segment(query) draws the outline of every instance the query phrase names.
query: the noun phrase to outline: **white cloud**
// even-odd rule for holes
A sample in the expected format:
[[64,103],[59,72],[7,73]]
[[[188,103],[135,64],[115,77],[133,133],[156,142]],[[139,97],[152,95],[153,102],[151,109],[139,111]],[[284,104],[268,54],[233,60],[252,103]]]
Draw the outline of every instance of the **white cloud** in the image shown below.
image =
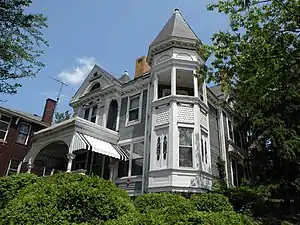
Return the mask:
[[74,85],[82,83],[95,64],[95,58],[93,57],[85,57],[81,58],[78,58],[76,59],[77,65],[72,68],[74,69],[66,69],[59,73],[58,77],[64,82],[71,85]]
[[[56,99],[58,96],[58,92],[43,92],[39,94],[47,98],[51,98],[56,100]],[[60,99],[67,99],[65,98],[69,97],[64,94],[60,94]]]

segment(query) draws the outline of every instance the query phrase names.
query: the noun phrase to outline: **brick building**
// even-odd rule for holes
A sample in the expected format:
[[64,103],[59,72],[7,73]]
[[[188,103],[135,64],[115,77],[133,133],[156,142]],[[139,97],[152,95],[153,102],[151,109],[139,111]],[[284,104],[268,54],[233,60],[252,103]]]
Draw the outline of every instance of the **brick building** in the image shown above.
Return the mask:
[[21,164],[22,160],[26,154],[31,143],[31,138],[35,132],[48,127],[51,125],[53,113],[57,102],[51,99],[47,99],[44,110],[43,116],[41,117],[37,115],[23,112],[11,109],[0,107],[0,176],[2,176],[18,172],[21,168]]

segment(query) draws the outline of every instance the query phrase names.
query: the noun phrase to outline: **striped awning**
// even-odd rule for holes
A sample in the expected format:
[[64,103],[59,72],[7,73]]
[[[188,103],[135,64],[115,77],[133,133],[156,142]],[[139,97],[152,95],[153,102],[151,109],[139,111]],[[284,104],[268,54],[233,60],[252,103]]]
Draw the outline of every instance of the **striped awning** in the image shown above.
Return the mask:
[[125,150],[123,150],[120,146],[103,141],[85,134],[79,133],[77,132],[73,140],[73,146],[72,150],[74,151],[82,149],[86,149],[95,152],[108,156],[125,161],[129,159],[129,152]]

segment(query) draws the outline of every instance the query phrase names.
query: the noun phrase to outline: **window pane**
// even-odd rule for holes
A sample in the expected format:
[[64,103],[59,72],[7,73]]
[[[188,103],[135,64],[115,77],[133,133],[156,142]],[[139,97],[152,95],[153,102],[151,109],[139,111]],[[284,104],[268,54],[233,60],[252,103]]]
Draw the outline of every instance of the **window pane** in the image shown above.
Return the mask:
[[1,120],[6,122],[10,123],[11,118],[7,116],[3,115],[1,116]]
[[22,123],[20,125],[20,130],[19,131],[25,134],[28,134],[29,132],[30,126],[26,124]]
[[139,158],[141,159],[133,159],[132,162],[132,170],[131,175],[142,175],[143,167],[143,158]]
[[179,128],[179,144],[183,146],[192,146],[192,141],[193,129],[191,128]]
[[133,146],[133,158],[138,158],[136,157],[140,158],[138,157],[143,157],[144,147],[144,142],[140,142],[138,143],[134,143]]
[[97,112],[97,106],[94,106],[92,110],[92,116],[96,116]]
[[138,119],[139,109],[137,109],[129,111],[129,121],[137,120]]
[[129,109],[132,109],[140,107],[139,106],[139,96],[137,96],[135,97],[130,99],[130,105]]
[[7,132],[1,131],[0,132],[0,139],[3,139],[4,140],[6,133]]
[[10,170],[11,169],[18,169],[19,163],[19,161],[15,160],[11,160]]
[[17,137],[17,141],[18,143],[25,144],[26,143],[27,135],[25,134],[19,133]]
[[192,158],[192,148],[190,147],[179,147],[179,166],[182,167],[193,167]]
[[228,120],[228,126],[229,134],[229,138],[233,140],[233,129],[232,124],[230,120]]
[[233,182],[234,186],[237,186],[238,184],[237,178],[237,174],[236,171],[237,173],[236,162],[235,160],[232,160],[232,168],[233,172],[232,170],[233,176]]
[[9,124],[5,123],[0,121],[0,130],[5,131],[7,131]]
[[238,147],[242,147],[241,144],[240,133],[238,131],[234,131],[234,137],[235,143]]
[[91,118],[91,122],[94,123],[96,122],[96,116],[92,117]]
[[84,115],[84,119],[88,120],[89,118],[89,114],[90,108],[88,108],[87,110],[86,108]]

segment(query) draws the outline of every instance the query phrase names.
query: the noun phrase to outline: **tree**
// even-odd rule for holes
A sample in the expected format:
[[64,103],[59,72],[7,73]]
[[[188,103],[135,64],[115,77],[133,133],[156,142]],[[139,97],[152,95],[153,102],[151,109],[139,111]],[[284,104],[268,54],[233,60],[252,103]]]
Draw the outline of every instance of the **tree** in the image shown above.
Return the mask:
[[221,0],[208,6],[208,10],[217,10],[229,17],[230,27],[229,31],[222,31],[212,35],[213,44],[210,50],[215,54],[207,73],[208,79],[217,82],[221,82],[224,89],[235,96],[235,111],[243,117],[238,127],[252,136],[248,144],[252,159],[252,183],[273,184],[277,186],[278,196],[288,199],[293,198],[300,194],[300,90],[300,0]]
[[46,18],[41,14],[35,14],[25,13],[24,8],[29,7],[32,2],[31,0],[2,0],[0,3],[0,75],[0,93],[11,94],[15,94],[21,85],[18,81],[12,81],[25,77],[34,77],[44,65],[44,64],[37,60],[44,51],[40,48],[44,45],[48,44],[43,38],[42,33],[42,29],[46,27]]
[[57,124],[69,119],[70,119],[71,115],[71,114],[67,109],[66,111],[61,113],[59,112],[55,112],[54,124],[55,123]]

